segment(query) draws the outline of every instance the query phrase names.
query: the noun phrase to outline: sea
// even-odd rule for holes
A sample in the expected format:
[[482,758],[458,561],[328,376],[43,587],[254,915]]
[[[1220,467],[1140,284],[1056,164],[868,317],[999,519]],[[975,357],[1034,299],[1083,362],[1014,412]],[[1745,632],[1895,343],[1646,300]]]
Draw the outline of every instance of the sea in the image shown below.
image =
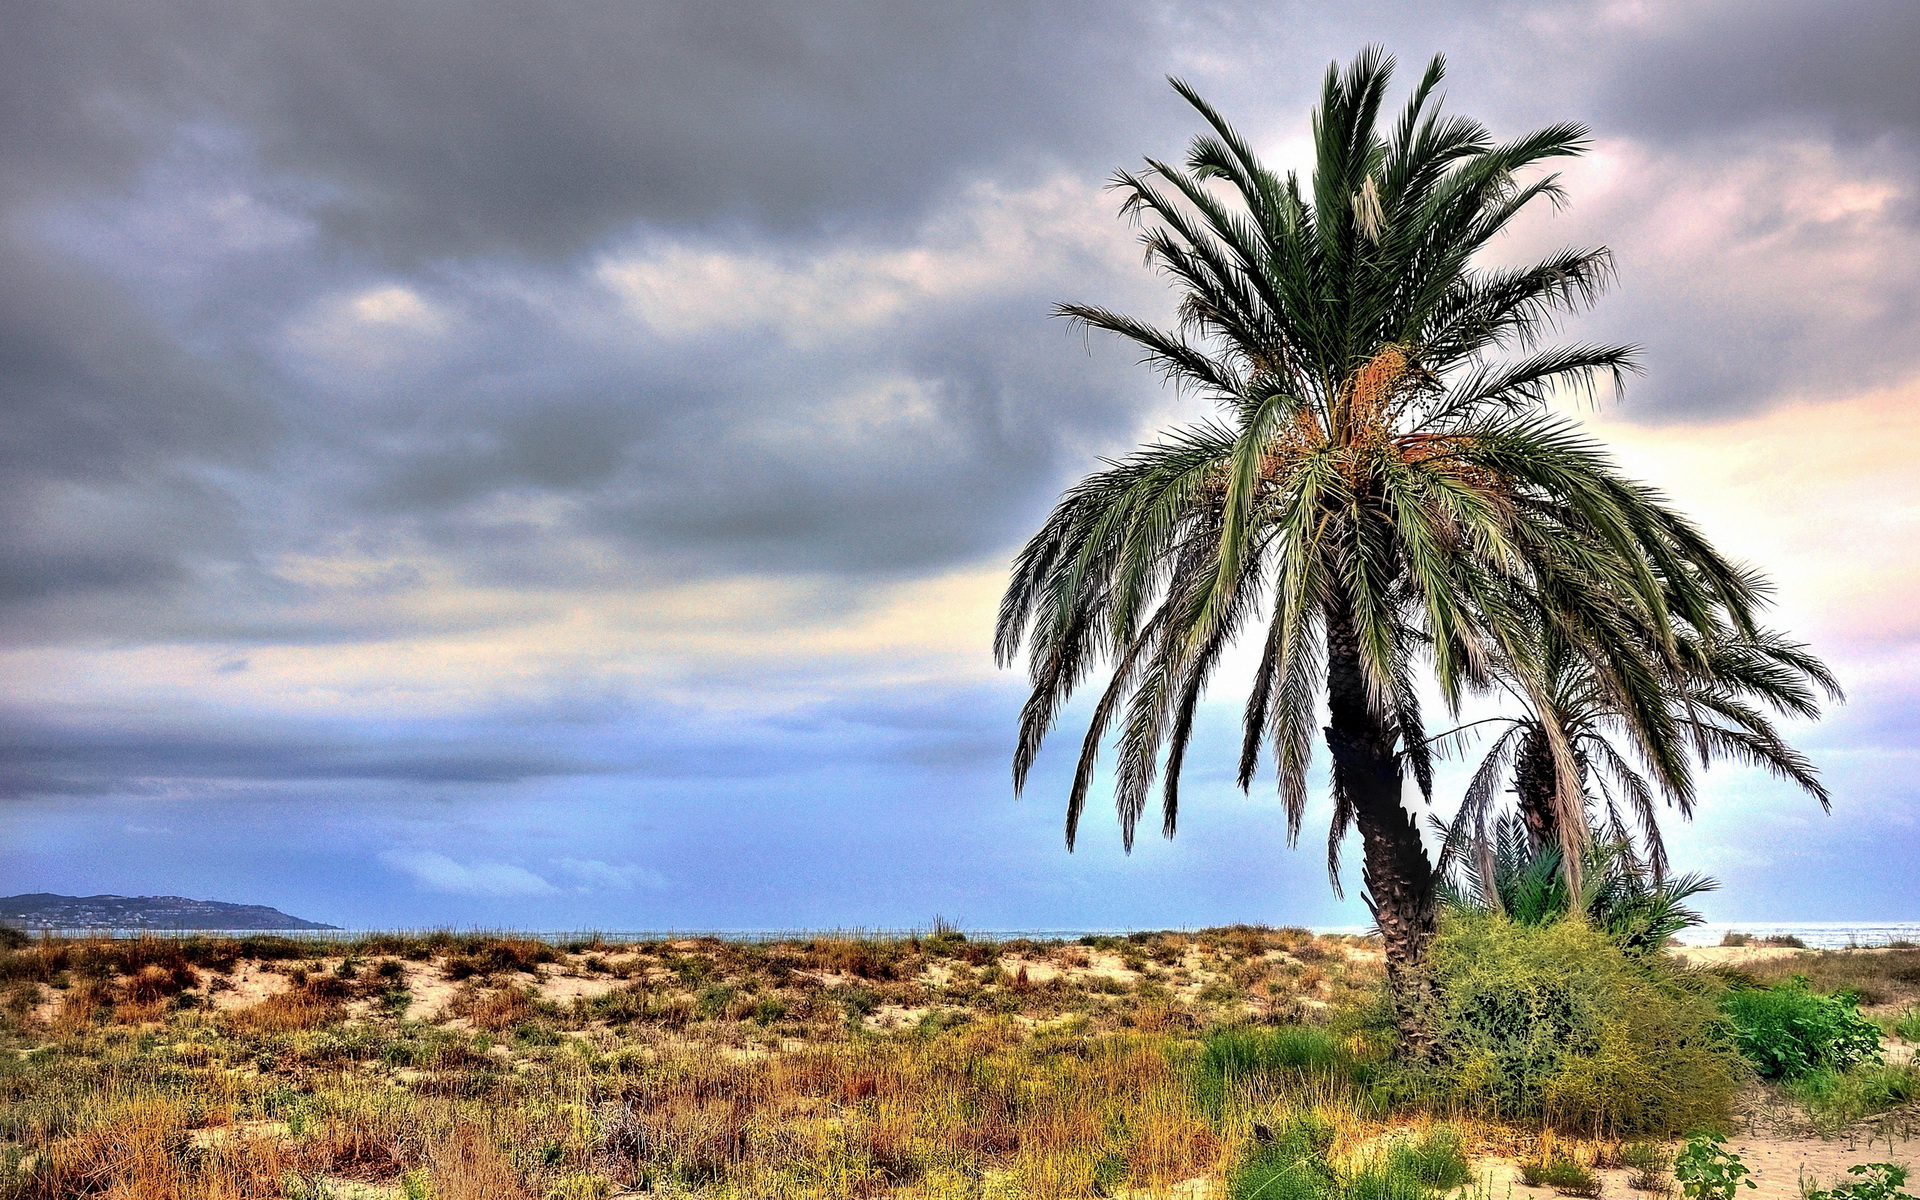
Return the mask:
[[[598,929],[534,930],[473,927],[469,929],[357,930],[179,930],[152,928],[128,929],[87,928],[42,931],[58,936],[173,936],[265,936],[328,940],[347,940],[381,934],[411,935],[442,932],[516,936],[556,943],[601,939],[613,943],[709,937],[746,941],[771,941],[824,936],[886,938],[928,934],[928,928],[745,929]],[[1728,933],[1743,934],[1756,941],[1766,938],[1796,938],[1809,948],[1883,947],[1895,943],[1920,944],[1920,921],[1792,922],[1713,922],[1683,931],[1676,939],[1685,945],[1718,945]],[[962,929],[973,940],[1005,941],[1021,938],[1037,941],[1071,941],[1094,936],[1125,936],[1131,929]],[[1365,934],[1371,930],[1363,926],[1313,927],[1318,934]]]

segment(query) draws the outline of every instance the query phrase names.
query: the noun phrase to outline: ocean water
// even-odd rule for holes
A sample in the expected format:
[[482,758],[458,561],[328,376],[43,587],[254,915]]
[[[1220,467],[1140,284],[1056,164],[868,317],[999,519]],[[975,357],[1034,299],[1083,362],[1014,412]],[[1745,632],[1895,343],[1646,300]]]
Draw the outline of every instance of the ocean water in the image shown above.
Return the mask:
[[[1920,943],[1920,922],[1714,922],[1682,932],[1677,939],[1687,945],[1718,945],[1729,931],[1755,938],[1792,936],[1801,940],[1808,948],[1835,949],[1851,946],[1885,946],[1893,942]],[[896,937],[928,933],[925,928],[774,929],[528,930],[475,928],[454,933],[505,934],[558,943],[600,937],[610,942],[641,941],[710,936],[732,940],[765,941],[815,936]],[[278,936],[323,939],[348,939],[382,933],[420,934],[439,930],[360,930],[292,931],[121,929],[78,929],[50,931],[60,936]],[[1127,929],[1077,929],[965,930],[970,938],[1003,941],[1018,938],[1071,941],[1084,936],[1125,936]],[[1369,928],[1361,926],[1316,927],[1315,932],[1333,934],[1365,934]]]
[[1678,940],[1687,945],[1718,945],[1727,932],[1743,933],[1756,939],[1773,936],[1789,936],[1798,938],[1810,948],[1830,949],[1851,946],[1885,946],[1892,942],[1906,942],[1920,945],[1920,922],[1859,922],[1803,923],[1711,922],[1678,934]]

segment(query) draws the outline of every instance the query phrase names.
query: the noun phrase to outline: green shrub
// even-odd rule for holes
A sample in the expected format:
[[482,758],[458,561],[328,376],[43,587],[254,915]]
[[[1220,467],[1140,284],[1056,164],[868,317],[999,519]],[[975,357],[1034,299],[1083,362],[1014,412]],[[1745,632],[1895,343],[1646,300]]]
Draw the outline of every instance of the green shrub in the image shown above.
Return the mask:
[[1813,992],[1799,979],[1775,988],[1729,992],[1722,1005],[1732,1024],[1737,1045],[1762,1076],[1773,1079],[1796,1079],[1818,1071],[1842,1071],[1858,1063],[1877,1060],[1880,1055],[1880,1034],[1877,1027],[1860,1016],[1850,995],[1823,996]]
[[1423,1073],[1445,1100],[1498,1120],[1536,1120],[1598,1136],[1666,1133],[1722,1124],[1729,1114],[1737,1062],[1721,1031],[1718,1011],[1702,979],[1658,957],[1632,954],[1577,918],[1541,926],[1520,925],[1496,914],[1457,912],[1447,916],[1428,953],[1427,987],[1419,1013],[1436,1047],[1434,1064]]
[[788,1005],[780,998],[775,996],[764,996],[757,1003],[751,1016],[755,1023],[764,1026],[773,1024],[786,1019],[789,1013]]
[[1895,1037],[1908,1042],[1920,1042],[1920,1007],[1911,1007],[1903,1014],[1889,1021],[1889,1032]]
[[694,1015],[700,1019],[715,1020],[724,1017],[738,990],[730,986],[716,983],[703,987],[697,995],[694,1004]]
[[1848,1172],[1854,1179],[1837,1184],[1831,1189],[1807,1189],[1804,1200],[1916,1200],[1912,1195],[1902,1190],[1908,1178],[1907,1169],[1899,1164],[1882,1162],[1852,1166]]
[[1450,1190],[1464,1185],[1472,1180],[1462,1140],[1453,1129],[1439,1128],[1418,1139],[1406,1139],[1395,1142],[1388,1150],[1388,1165],[1397,1172],[1417,1179],[1426,1186],[1442,1190]]

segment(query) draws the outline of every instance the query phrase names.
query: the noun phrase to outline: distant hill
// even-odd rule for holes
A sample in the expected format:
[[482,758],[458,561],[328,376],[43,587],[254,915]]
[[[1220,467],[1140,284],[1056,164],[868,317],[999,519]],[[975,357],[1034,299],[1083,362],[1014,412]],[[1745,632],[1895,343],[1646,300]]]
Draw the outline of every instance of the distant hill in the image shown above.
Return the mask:
[[237,904],[172,896],[129,897],[109,894],[78,897],[43,892],[0,897],[0,925],[29,929],[143,929],[168,930],[219,929],[248,930],[332,930],[340,927],[295,918],[269,906]]

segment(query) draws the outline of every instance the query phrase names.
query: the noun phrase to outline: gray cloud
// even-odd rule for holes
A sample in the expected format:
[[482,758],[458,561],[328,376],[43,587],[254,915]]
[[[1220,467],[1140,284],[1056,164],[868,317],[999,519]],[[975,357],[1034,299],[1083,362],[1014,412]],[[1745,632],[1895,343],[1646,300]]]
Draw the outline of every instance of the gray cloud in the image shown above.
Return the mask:
[[[221,709],[185,707],[172,714],[63,707],[49,712],[0,707],[0,800],[71,796],[172,796],[216,791],[266,795],[285,785],[332,790],[368,785],[477,791],[611,779],[648,783],[764,779],[852,761],[998,770],[1004,748],[998,735],[1002,689],[870,687],[852,689],[830,700],[798,699],[759,719],[748,720],[654,700],[610,697],[584,705],[572,696],[544,706],[493,709],[470,716],[384,720],[287,716],[270,719]],[[804,682],[775,676],[759,681],[767,692],[799,691]]]
[[1840,6],[1772,0],[1719,0],[1652,14],[1652,29],[1614,49],[1602,78],[1606,111],[1639,134],[1658,139],[1704,138],[1773,123],[1860,143],[1890,142],[1909,153],[1920,148],[1920,90],[1912,85],[1914,49],[1920,45],[1920,9],[1899,0],[1865,0]]
[[578,248],[637,219],[675,225],[731,220],[820,231],[913,211],[970,173],[1116,136],[1106,116],[1156,78],[1137,50],[1157,24],[1150,5],[996,3],[944,9],[880,3],[647,5],[601,2],[533,10],[519,5],[421,2],[320,9],[261,3],[148,3],[123,6],[109,24],[83,6],[34,8],[11,27],[7,101],[16,186],[46,191],[126,180],[155,143],[190,125],[232,128],[270,169],[312,184],[327,228],[368,252],[393,258],[500,251],[542,254]]
[[[1190,76],[1264,146],[1287,151],[1327,61],[1385,37],[1408,64],[1447,49],[1454,105],[1511,132],[1561,118],[1586,119],[1626,163],[1622,176],[1575,179],[1574,209],[1540,237],[1616,245],[1624,286],[1581,331],[1648,342],[1652,372],[1629,396],[1638,420],[1718,420],[1826,387],[1895,380],[1920,365],[1914,93],[1901,55],[1917,41],[1911,6],[1709,5],[1662,9],[1651,24],[1613,24],[1604,5],[1021,4],[465,4],[413,2],[342,8],[183,2],[23,8],[0,49],[0,631],[14,647],[206,642],[237,665],[244,644],[358,643],[550,620],[548,589],[624,590],[730,573],[822,576],[821,605],[850,605],[877,584],[991,559],[1031,528],[1058,487],[1171,403],[1120,346],[1080,342],[1044,314],[1057,299],[1164,312],[1166,289],[1141,268],[1097,182],[1112,169],[1176,150],[1193,126],[1160,77]],[[0,792],[16,796],[239,791],[478,793],[609,780],[762,779],[839,762],[1000,779],[1013,691],[848,694],[773,718],[711,719],[616,701],[591,716],[484,711],[467,722],[258,721],[230,712],[0,713]],[[483,608],[386,603],[451,581],[493,589]],[[758,670],[715,658],[685,688],[744,688]],[[340,578],[298,566],[352,559]]]
[[429,733],[362,727],[328,729],[316,723],[270,725],[236,720],[232,713],[198,721],[161,721],[125,714],[107,722],[52,721],[15,712],[0,715],[0,797],[150,793],[173,788],[294,781],[359,782],[376,781],[411,784],[497,784],[604,772],[608,767],[586,755],[530,746],[503,745],[498,737],[448,730]]

